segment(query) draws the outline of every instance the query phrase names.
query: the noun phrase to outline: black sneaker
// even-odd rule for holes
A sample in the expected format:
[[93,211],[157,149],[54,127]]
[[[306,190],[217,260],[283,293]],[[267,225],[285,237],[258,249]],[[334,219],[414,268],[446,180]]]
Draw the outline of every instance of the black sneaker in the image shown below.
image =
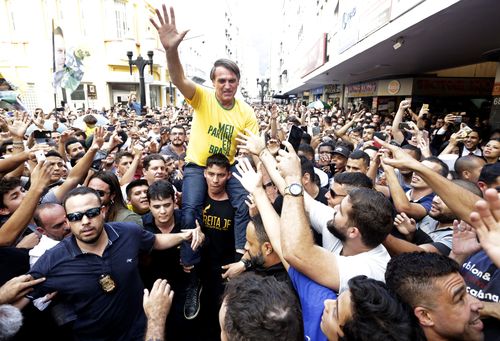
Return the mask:
[[196,282],[190,285],[187,289],[186,293],[186,297],[184,305],[184,316],[187,320],[191,320],[197,317],[200,310],[200,300],[202,289],[202,285],[198,279]]

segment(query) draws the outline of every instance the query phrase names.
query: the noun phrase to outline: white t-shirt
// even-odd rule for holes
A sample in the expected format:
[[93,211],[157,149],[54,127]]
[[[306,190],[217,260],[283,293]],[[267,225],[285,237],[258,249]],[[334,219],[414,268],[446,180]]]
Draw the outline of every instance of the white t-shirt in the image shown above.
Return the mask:
[[327,227],[327,222],[333,219],[334,209],[317,201],[308,204],[309,216],[310,224],[317,232],[322,234],[323,247],[329,251],[337,255],[337,259],[339,272],[339,294],[348,288],[348,281],[352,278],[359,275],[365,275],[368,277],[385,282],[385,273],[387,264],[390,260],[390,256],[384,245],[379,245],[369,251],[352,256],[344,256],[340,255],[343,248],[343,243],[330,232]]

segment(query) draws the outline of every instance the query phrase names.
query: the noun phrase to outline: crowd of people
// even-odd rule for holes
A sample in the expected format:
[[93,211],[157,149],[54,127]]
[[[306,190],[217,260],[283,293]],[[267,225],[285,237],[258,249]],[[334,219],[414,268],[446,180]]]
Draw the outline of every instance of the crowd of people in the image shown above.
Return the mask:
[[376,112],[365,106],[343,109],[337,104],[317,110],[298,103],[252,106],[235,97],[241,76],[237,64],[227,59],[216,60],[210,74],[214,90],[197,85],[185,76],[177,50],[187,31],[177,32],[174,10],[163,7],[151,21],[165,49],[170,78],[187,101],[180,107],[143,108],[132,92],[128,102],[100,110],[89,109],[9,114],[0,111],[0,264],[0,339],[113,340],[500,340],[500,164],[500,134],[474,113],[434,112],[426,105],[416,109],[409,100],[402,100],[396,113]]

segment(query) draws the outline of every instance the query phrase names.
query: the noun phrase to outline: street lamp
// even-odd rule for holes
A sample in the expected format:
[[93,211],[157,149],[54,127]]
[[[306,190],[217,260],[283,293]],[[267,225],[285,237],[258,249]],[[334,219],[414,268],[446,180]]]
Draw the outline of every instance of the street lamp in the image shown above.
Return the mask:
[[260,91],[261,101],[261,105],[264,105],[264,97],[266,92],[269,87],[269,78],[267,78],[265,82],[263,78],[259,83],[259,78],[257,78],[257,85],[261,87]]
[[141,109],[141,113],[145,105],[146,99],[145,91],[144,74],[144,70],[146,65],[150,65],[150,74],[153,74],[152,70],[153,64],[153,51],[148,51],[147,53],[149,60],[144,60],[140,54],[135,60],[132,60],[133,52],[128,50],[127,54],[128,60],[129,58],[130,75],[132,75],[132,65],[136,65],[139,71],[140,81],[140,90],[141,98],[140,103]]

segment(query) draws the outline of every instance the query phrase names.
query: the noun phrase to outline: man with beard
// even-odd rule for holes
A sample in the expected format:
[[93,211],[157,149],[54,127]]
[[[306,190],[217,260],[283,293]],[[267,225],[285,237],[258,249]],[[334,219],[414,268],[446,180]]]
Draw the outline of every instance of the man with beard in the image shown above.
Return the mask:
[[292,287],[288,274],[279,257],[273,248],[264,227],[262,219],[259,215],[252,217],[247,227],[246,234],[247,241],[245,246],[245,250],[248,254],[250,258],[250,264],[243,258],[239,261],[244,264],[245,268],[250,268],[256,273],[265,276],[274,276],[279,281],[289,283]]
[[102,206],[101,197],[96,191],[87,187],[79,187],[68,193],[63,204],[66,210],[66,216],[72,232],[72,236],[63,240],[43,255],[31,270],[31,275],[35,278],[45,277],[46,281],[39,285],[30,293],[33,298],[41,297],[47,293],[57,291],[57,298],[67,304],[76,314],[72,327],[75,340],[143,340],[146,326],[146,320],[142,306],[143,288],[137,265],[139,252],[148,252],[153,249],[160,250],[171,248],[186,240],[192,240],[191,248],[196,249],[199,245],[200,237],[195,229],[175,234],[154,234],[132,223],[104,223],[107,208]]
[[181,125],[176,125],[171,128],[170,133],[170,140],[172,141],[161,149],[160,154],[166,155],[171,157],[175,160],[178,161],[182,160],[183,161],[186,155],[186,149],[185,145],[186,133],[184,127]]
[[[384,242],[384,246],[388,249],[391,254],[400,254],[406,252],[420,251],[435,252],[448,256],[450,253],[452,245],[453,225],[454,220],[459,219],[437,194],[433,199],[429,214],[417,225],[414,220],[403,214],[397,216],[395,225],[397,226],[399,232],[404,235],[405,240],[397,238],[390,234]],[[479,196],[482,192],[474,183],[464,180],[452,180],[453,183]]]

